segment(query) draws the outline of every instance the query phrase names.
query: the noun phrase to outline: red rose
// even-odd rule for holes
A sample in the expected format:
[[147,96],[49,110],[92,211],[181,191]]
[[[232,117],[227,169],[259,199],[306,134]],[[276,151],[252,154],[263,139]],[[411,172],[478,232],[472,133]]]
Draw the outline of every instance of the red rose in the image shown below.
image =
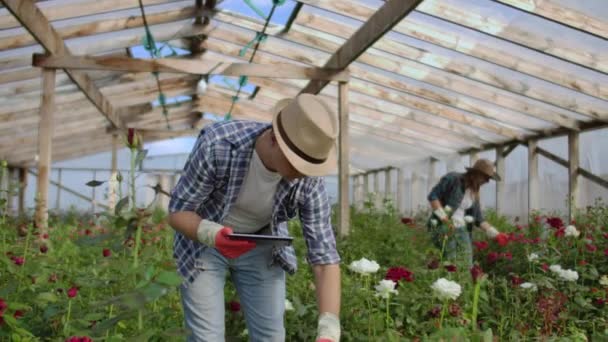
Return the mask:
[[3,313],[3,312],[8,306],[4,300],[5,299],[0,298],[0,314]]
[[543,263],[541,267],[542,267],[543,271],[545,271],[545,272],[549,270],[549,265],[547,263]]
[[439,266],[439,261],[437,259],[433,259],[427,264],[427,268],[433,270],[438,268]]
[[478,251],[480,251],[484,250],[489,247],[489,244],[485,241],[473,241],[473,245],[475,246]]
[[499,254],[495,252],[489,252],[487,256],[487,262],[490,264],[492,264],[496,262],[499,258]]
[[111,250],[107,248],[104,248],[102,252],[103,257],[110,257],[111,255]]
[[507,235],[503,233],[499,233],[495,238],[496,242],[501,246],[503,247],[507,245],[509,241],[509,239]]
[[68,288],[67,294],[69,298],[75,298],[78,292],[78,288],[74,286],[69,289]]
[[563,221],[558,217],[552,217],[546,219],[547,224],[556,229],[558,229],[564,226]]
[[441,306],[435,306],[427,312],[427,316],[434,318],[436,318],[440,316],[441,312]]
[[24,257],[13,257],[12,259],[14,263],[14,264],[19,266],[23,265],[25,261]]
[[44,233],[42,236],[43,239],[48,239],[49,238],[49,234],[48,233]]
[[504,253],[501,255],[504,259],[508,260],[512,260],[512,254],[511,252],[508,252]]
[[18,319],[24,316],[24,312],[20,310],[16,310],[13,316],[16,319]]
[[413,273],[407,269],[403,267],[391,267],[387,272],[384,279],[391,280],[394,282],[398,285],[399,281],[404,280],[407,282],[412,282],[414,279]]
[[457,267],[454,265],[446,265],[445,268],[447,272],[451,272],[452,273],[457,271]]
[[474,265],[470,270],[470,272],[474,282],[476,282],[482,277],[484,273],[482,269],[479,265]]
[[566,236],[565,235],[565,228],[560,228],[558,229],[557,229],[555,233],[554,232],[554,236],[557,238]]
[[593,252],[597,251],[597,246],[591,244],[587,244],[585,245],[588,252]]
[[238,301],[234,301],[234,300],[229,302],[229,307],[230,311],[235,312],[239,312],[241,308],[240,303]]
[[511,282],[513,286],[517,286],[523,283],[524,282],[523,279],[515,275],[514,274],[511,278]]
[[408,217],[402,217],[401,220],[402,223],[407,225],[411,225],[414,224],[414,220],[412,218]]
[[44,244],[41,244],[39,248],[40,252],[44,254],[47,253],[48,249],[48,246]]

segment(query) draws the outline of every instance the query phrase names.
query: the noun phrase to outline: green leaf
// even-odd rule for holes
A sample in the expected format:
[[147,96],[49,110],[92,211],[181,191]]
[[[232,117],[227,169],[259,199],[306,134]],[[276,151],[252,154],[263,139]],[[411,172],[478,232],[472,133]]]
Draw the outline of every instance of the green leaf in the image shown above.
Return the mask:
[[108,315],[105,313],[90,313],[84,316],[84,320],[89,321],[98,321],[106,317]]
[[120,215],[120,213],[123,209],[128,203],[129,202],[129,198],[130,197],[126,196],[119,200],[115,207],[115,215]]
[[135,311],[131,311],[129,312],[124,312],[116,316],[96,324],[92,329],[93,335],[100,335],[104,332],[112,328],[119,322],[126,319],[130,318],[130,317],[135,315]]
[[104,181],[92,180],[86,183],[86,185],[90,187],[96,187],[101,185],[106,182]]
[[159,284],[154,283],[150,283],[149,285],[139,290],[138,289],[139,294],[144,296],[145,303],[146,302],[151,302],[163,296],[168,293],[167,289]]
[[45,305],[50,302],[53,303],[58,301],[58,298],[56,294],[51,292],[42,292],[37,295],[36,300],[39,305]]
[[177,274],[178,273],[167,271],[163,271],[155,278],[156,282],[169,286],[173,287],[175,286],[179,286],[183,281],[182,277]]
[[46,307],[44,311],[43,318],[46,320],[64,312],[65,310],[62,306],[53,304]]

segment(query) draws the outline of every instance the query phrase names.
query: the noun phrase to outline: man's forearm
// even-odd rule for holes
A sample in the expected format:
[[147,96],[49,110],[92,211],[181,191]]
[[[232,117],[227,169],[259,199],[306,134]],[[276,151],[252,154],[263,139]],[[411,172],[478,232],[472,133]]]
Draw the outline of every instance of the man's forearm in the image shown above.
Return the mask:
[[441,202],[438,200],[434,200],[430,202],[430,204],[433,210],[435,210],[441,208],[442,208]]
[[334,314],[339,317],[340,307],[341,285],[340,268],[338,264],[330,264],[326,265],[316,265],[312,266],[315,277],[315,284],[318,308],[320,313],[329,312]]
[[197,230],[200,223],[202,219],[199,215],[194,212],[190,211],[184,211],[180,212],[171,213],[168,218],[168,222],[171,227],[178,232],[182,234],[191,240],[198,241],[197,234]]

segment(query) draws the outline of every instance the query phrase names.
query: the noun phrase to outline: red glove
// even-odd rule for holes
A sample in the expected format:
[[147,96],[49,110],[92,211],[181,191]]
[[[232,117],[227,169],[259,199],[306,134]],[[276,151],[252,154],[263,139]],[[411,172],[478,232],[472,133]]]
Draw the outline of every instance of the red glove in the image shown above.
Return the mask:
[[335,342],[331,340],[326,338],[320,338],[322,339],[317,339],[316,342]]
[[232,234],[233,230],[228,227],[224,227],[216,234],[215,239],[215,248],[224,256],[231,259],[238,257],[248,252],[256,247],[256,243],[252,241],[238,240],[231,240],[227,235]]

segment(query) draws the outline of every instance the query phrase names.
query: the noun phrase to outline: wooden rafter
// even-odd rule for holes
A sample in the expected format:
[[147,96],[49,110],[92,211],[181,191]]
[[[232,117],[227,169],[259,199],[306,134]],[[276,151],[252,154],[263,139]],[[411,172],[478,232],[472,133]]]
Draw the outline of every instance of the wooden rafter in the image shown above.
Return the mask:
[[[324,68],[342,69],[347,67],[395,25],[411,12],[423,0],[388,0],[381,8],[370,17],[368,21],[343,44],[329,59],[325,64]],[[301,93],[308,93],[317,94],[329,83],[327,81],[313,80],[307,86],[302,89]]]
[[[1,0],[11,12],[42,46],[51,54],[70,55],[70,51],[65,44],[62,39],[50,24],[48,20],[31,0]],[[87,97],[108,120],[112,126],[121,128],[122,124],[113,111],[112,105],[100,91],[86,73],[78,71],[65,70],[70,77],[78,86]]]
[[[494,44],[497,42],[490,40],[484,41],[478,40],[467,34],[453,32],[436,23],[418,19],[410,16],[394,27],[394,31],[416,39],[464,54],[545,80],[575,90],[604,99],[608,99],[608,82],[601,82],[584,75],[571,72],[564,68],[560,68],[566,63],[544,63],[529,59],[517,54],[517,50],[511,51],[502,44]],[[354,19],[365,21],[374,13],[374,9],[359,1],[353,0],[297,0],[303,3]]]
[[297,66],[289,64],[276,64],[272,65],[237,63],[226,63],[204,64],[197,60],[178,58],[139,59],[127,57],[57,56],[47,56],[39,54],[34,54],[33,61],[34,66],[49,68],[122,71],[135,72],[156,72],[181,73],[199,75],[214,75],[260,77],[273,78],[308,79],[314,79],[332,81],[346,81],[350,78],[347,70]]

